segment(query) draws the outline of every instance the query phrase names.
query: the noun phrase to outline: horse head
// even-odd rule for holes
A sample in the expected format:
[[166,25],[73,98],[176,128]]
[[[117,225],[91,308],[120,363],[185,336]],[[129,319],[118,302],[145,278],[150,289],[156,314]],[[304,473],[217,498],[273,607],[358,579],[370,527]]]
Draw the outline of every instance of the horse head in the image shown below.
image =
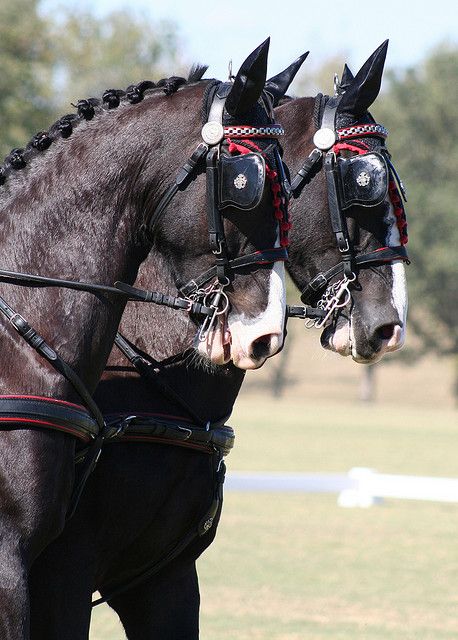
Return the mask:
[[[231,361],[241,369],[257,368],[282,347],[285,310],[284,261],[286,257],[287,232],[286,203],[282,192],[281,173],[283,169],[276,137],[282,134],[282,128],[274,124],[270,96],[264,92],[269,41],[267,40],[248,56],[233,79],[228,82],[211,81],[200,86],[204,116],[204,126],[197,125],[191,135],[191,144],[196,144],[201,136],[203,153],[198,160],[201,175],[194,175],[196,181],[188,183],[171,205],[168,212],[158,216],[157,211],[162,209],[161,201],[152,212],[148,223],[155,246],[167,249],[173,284],[186,299],[216,309],[202,324],[194,317],[194,324],[188,323],[183,342],[175,347],[176,351],[193,344],[200,357],[217,365],[223,365]],[[178,339],[184,338],[180,330]]]
[[289,272],[302,294],[302,301],[321,310],[324,317],[313,324],[324,328],[320,342],[324,347],[361,363],[374,363],[386,353],[401,348],[404,341],[407,304],[406,285],[403,262],[408,260],[404,245],[407,240],[405,217],[402,201],[404,191],[385,145],[386,129],[374,121],[368,110],[379,93],[387,47],[386,41],[370,56],[354,78],[347,65],[333,97],[318,95],[315,99],[303,98],[286,102],[276,110],[277,118],[289,132],[285,142],[285,156],[290,166],[300,166],[307,159],[292,182],[294,201],[291,207],[292,221]]

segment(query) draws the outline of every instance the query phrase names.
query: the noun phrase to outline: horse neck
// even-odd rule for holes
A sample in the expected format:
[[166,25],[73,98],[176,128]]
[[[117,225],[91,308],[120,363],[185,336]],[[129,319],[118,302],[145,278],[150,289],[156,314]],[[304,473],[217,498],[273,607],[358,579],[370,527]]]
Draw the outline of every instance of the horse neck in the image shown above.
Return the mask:
[[[144,215],[145,199],[152,208],[156,203],[155,186],[167,183],[176,167],[163,160],[183,136],[183,131],[191,118],[183,112],[179,121],[157,95],[136,106],[125,106],[116,111],[103,113],[77,127],[70,139],[57,141],[41,156],[34,159],[29,166],[10,177],[2,190],[0,208],[0,243],[5,248],[1,268],[56,277],[111,284],[117,279],[133,283],[144,252],[137,244],[137,231]],[[0,294],[19,312],[30,321],[45,338],[81,375],[90,389],[95,387],[109,353],[124,305],[121,298],[111,299],[60,289],[33,289],[1,283]],[[5,373],[6,386],[1,392],[30,392],[65,397],[72,394],[67,384],[51,372],[42,370],[42,364],[2,323],[0,349],[13,349],[17,355],[17,365],[12,362]],[[19,368],[27,371],[27,377],[18,375]]]
[[[216,421],[230,413],[243,380],[244,373],[233,366],[206,368],[189,348],[196,333],[196,326],[185,312],[152,305],[148,307],[140,303],[129,303],[123,315],[119,332],[140,349],[157,362],[152,371],[153,378],[149,383],[131,371],[123,370],[128,363],[121,351],[114,347],[110,355],[108,366],[96,391],[95,399],[106,414],[158,413],[183,417],[195,421],[196,417],[203,423]],[[160,291],[176,295],[176,289],[173,276],[165,260],[149,255],[141,267],[135,285],[150,289],[152,281]],[[181,401],[177,401],[164,390],[164,385],[177,394]]]

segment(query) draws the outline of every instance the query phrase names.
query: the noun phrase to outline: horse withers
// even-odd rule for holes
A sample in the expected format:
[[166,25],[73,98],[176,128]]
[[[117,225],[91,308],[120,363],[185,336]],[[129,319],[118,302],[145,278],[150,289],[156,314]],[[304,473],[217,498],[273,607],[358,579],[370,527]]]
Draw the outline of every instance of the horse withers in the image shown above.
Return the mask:
[[[183,306],[193,314],[191,325],[201,363],[233,360],[241,367],[258,366],[282,346],[285,304],[282,260],[286,253],[280,245],[279,219],[273,214],[284,207],[273,205],[274,180],[268,179],[266,160],[254,152],[247,161],[257,168],[256,194],[247,215],[242,214],[237,202],[227,202],[222,218],[216,205],[223,193],[216,189],[220,164],[219,143],[202,140],[201,107],[214,83],[199,81],[202,69],[187,81],[172,77],[158,88],[149,83],[129,87],[128,92],[107,91],[101,101],[92,98],[77,102],[78,114],[64,116],[48,130],[36,135],[25,149],[14,149],[0,170],[0,241],[4,247],[0,290],[1,300],[0,345],[2,360],[0,415],[1,500],[0,505],[0,636],[6,640],[23,640],[29,637],[29,605],[27,577],[32,562],[64,527],[74,484],[76,434],[88,445],[109,434],[91,397],[108,357],[127,297],[142,299],[143,292],[131,291],[139,266],[148,253],[167,268],[175,291],[195,281],[202,283],[181,296],[147,295],[162,303]],[[272,121],[257,102],[265,83],[268,40],[247,57],[239,77],[224,95],[233,124],[247,124],[259,130]],[[176,184],[178,193],[163,215],[155,215],[167,196],[167,186]],[[182,326],[173,320],[158,327],[163,335],[170,336]],[[189,181],[190,207],[185,209],[178,201]],[[196,171],[185,162],[197,153]],[[207,173],[207,189],[204,180],[193,180],[199,172]],[[234,338],[233,345],[226,341],[229,330]],[[157,285],[150,279],[148,289]]]

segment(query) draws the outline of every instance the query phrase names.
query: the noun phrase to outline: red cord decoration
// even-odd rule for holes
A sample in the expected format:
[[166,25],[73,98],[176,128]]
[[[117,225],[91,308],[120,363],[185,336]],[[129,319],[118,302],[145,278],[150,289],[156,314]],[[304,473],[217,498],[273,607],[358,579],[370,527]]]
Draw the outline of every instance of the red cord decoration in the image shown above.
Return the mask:
[[[407,223],[405,209],[395,180],[391,179],[390,178],[388,191],[389,197],[392,204],[400,237],[400,242],[402,246],[408,243]],[[341,151],[346,150],[362,155],[369,151],[369,147],[362,142],[358,141],[357,145],[343,142],[338,142],[333,147],[333,151],[337,156]]]

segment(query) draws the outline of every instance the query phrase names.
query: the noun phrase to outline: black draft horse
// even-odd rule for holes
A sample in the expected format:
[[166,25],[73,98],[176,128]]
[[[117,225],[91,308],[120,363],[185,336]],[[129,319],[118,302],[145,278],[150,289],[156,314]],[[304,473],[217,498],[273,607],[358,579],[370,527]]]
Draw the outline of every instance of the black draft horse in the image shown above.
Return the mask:
[[[33,640],[82,640],[88,636],[92,590],[99,589],[119,615],[129,639],[191,640],[198,637],[199,594],[195,560],[214,538],[219,512],[210,530],[193,538],[182,550],[179,545],[207,514],[215,492],[215,455],[161,442],[144,436],[145,442],[115,443],[106,446],[77,511],[64,532],[37,561],[32,573]],[[245,374],[228,363],[209,371],[195,365],[186,349],[191,335],[186,318],[181,315],[182,339],[171,344],[168,334],[157,332],[165,317],[173,323],[173,312],[130,305],[124,314],[120,331],[131,339],[148,365],[148,376],[141,376],[116,349],[95,395],[107,414],[179,419],[190,426],[220,423],[231,411]],[[403,220],[395,216],[392,194],[384,193],[383,200],[369,207],[356,204],[345,212],[355,257],[380,252],[379,262],[367,262],[369,269],[358,268],[358,279],[346,304],[337,309],[323,331],[322,345],[361,362],[377,361],[384,353],[400,347],[405,320],[403,267],[385,247],[400,249]],[[311,280],[342,262],[328,205],[328,187],[321,156],[316,163],[314,135],[322,127],[328,96],[287,101],[275,110],[275,117],[288,128],[283,150],[289,166],[300,167],[306,158],[311,158],[302,173],[306,179],[292,180],[297,199],[291,203],[293,224],[290,234],[290,272],[298,288],[308,296]],[[372,135],[372,120],[367,111],[379,91],[386,51],[385,43],[365,63],[354,79],[346,68],[339,90],[339,103],[332,129],[360,126],[351,141],[331,143],[336,154],[348,159],[384,149],[383,139]],[[276,102],[280,101],[305,56],[266,84]],[[150,278],[164,278],[163,286],[173,288],[173,281],[162,265],[149,259],[143,266],[137,282],[144,287]],[[343,274],[343,267],[332,276],[332,283]],[[323,292],[317,289],[314,305]],[[163,565],[168,553],[173,559]]]
[[[0,635],[3,640],[26,640],[29,636],[28,572],[34,560],[63,529],[70,504],[75,474],[75,421],[83,424],[84,436],[97,422],[82,404],[99,417],[90,399],[106,363],[126,300],[114,287],[89,293],[48,286],[33,274],[84,282],[132,284],[146,255],[165,269],[173,290],[210,270],[212,282],[202,281],[203,291],[184,299],[187,310],[207,312],[211,321],[196,342],[196,362],[217,361],[226,354],[240,366],[258,366],[282,346],[285,309],[285,294],[279,224],[285,211],[275,180],[264,179],[268,163],[257,153],[248,160],[258,168],[257,197],[248,214],[243,216],[228,197],[224,212],[225,220],[207,217],[205,179],[193,182],[188,206],[181,206],[178,196],[163,217],[154,214],[178,170],[196,148],[213,177],[221,158],[202,146],[202,107],[206,94],[217,82],[201,82],[202,68],[188,79],[170,78],[155,88],[151,82],[129,87],[128,92],[107,91],[101,100],[91,99],[78,101],[78,114],[62,117],[50,130],[36,135],[25,149],[14,149],[0,169],[0,240],[3,250],[0,295],[0,345],[2,366],[0,408]],[[246,59],[235,79],[225,92],[228,125],[252,127],[262,135],[272,122],[270,113],[259,101],[266,79],[268,40]],[[154,329],[172,345],[180,338],[182,318],[176,313]],[[269,148],[270,172],[276,168],[274,132],[258,143]],[[245,267],[226,279],[226,263],[240,258]],[[216,204],[223,194],[206,189],[210,204]],[[15,330],[20,331],[49,361],[36,354]],[[148,287],[162,284],[162,276],[155,283],[152,271]],[[226,326],[238,341],[229,345]],[[196,332],[198,316],[188,325]],[[218,280],[214,280],[215,261],[219,267]],[[225,295],[232,307],[226,314]]]

